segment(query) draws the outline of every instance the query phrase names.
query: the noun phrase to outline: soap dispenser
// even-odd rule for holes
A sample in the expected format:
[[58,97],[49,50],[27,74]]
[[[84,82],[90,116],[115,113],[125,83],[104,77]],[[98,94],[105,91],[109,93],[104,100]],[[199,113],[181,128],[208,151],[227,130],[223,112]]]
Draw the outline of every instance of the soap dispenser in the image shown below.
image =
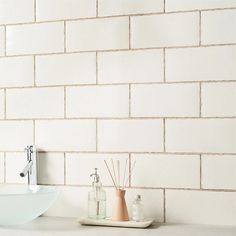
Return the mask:
[[106,218],[106,192],[102,189],[102,185],[100,181],[100,178],[97,172],[97,168],[95,168],[95,173],[94,173],[89,176],[94,178],[92,185],[92,189],[88,194],[88,217],[94,219],[102,219]]

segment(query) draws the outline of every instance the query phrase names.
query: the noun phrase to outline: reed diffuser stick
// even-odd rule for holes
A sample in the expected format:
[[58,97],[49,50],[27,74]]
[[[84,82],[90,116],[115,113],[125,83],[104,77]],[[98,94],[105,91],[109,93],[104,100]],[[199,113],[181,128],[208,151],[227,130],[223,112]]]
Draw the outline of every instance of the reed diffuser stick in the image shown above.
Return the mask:
[[117,190],[117,186],[114,180],[109,167],[105,159],[104,161],[106,166],[111,178],[114,185]]
[[117,164],[118,178],[118,189],[120,189],[120,162],[118,159]]
[[134,169],[136,162],[136,160],[135,160],[132,166],[128,177],[127,178],[126,183],[125,181],[125,186],[127,186],[128,181],[130,178]]
[[117,186],[117,181],[115,169],[113,159],[111,159],[112,167],[114,176],[114,180]]

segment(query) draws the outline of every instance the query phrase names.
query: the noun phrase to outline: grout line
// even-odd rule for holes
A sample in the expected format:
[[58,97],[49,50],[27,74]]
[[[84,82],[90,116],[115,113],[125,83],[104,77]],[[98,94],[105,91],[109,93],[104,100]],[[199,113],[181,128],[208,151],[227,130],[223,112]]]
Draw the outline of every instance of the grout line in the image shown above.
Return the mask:
[[33,87],[34,87],[38,86],[36,84],[36,56],[33,56],[33,77],[34,83]]
[[131,113],[131,94],[132,96],[131,91],[131,84],[129,84],[129,115],[130,119],[132,114]]
[[199,86],[199,116],[201,119],[202,115],[202,84],[200,81]]
[[[223,120],[232,120],[236,119],[236,117],[235,116],[229,117],[198,117],[200,116],[192,117],[148,117],[136,117],[130,116],[132,117],[69,117],[63,118],[65,117],[49,118],[39,118],[35,117],[25,118],[10,118],[5,120],[10,121],[29,121],[33,120],[44,121],[51,121],[66,120],[64,121],[77,120],[101,120],[108,121],[112,120],[116,121],[123,120],[159,120],[163,119],[174,120],[185,120],[183,119],[190,120],[190,119],[194,120],[198,119],[199,120],[210,120],[214,119]],[[0,121],[5,121],[4,119],[0,119]]]
[[[189,191],[206,192],[226,192],[224,193],[232,192],[236,192],[236,189],[205,189],[187,188],[173,188],[167,187],[169,188],[157,187],[154,188],[150,187],[140,187],[134,186],[136,187],[127,187],[130,189],[135,189],[152,190],[163,190],[168,191],[166,190],[179,191]],[[58,186],[76,187],[89,187],[92,185],[88,184],[77,184],[79,185],[71,184],[65,184],[67,185],[61,184],[45,184],[43,185]],[[114,188],[114,186],[112,185],[105,185],[102,187],[109,188]],[[16,183],[14,184],[18,184],[20,183]]]
[[162,0],[164,1],[163,4],[163,12],[166,13],[166,0]]
[[65,21],[73,21],[92,20],[100,19],[113,18],[125,17],[134,16],[144,16],[161,15],[174,14],[178,13],[182,14],[201,11],[203,12],[208,11],[212,11],[231,10],[236,10],[236,7],[229,7],[227,8],[223,8],[205,9],[194,9],[188,10],[170,11],[157,12],[141,13],[127,14],[119,15],[101,16],[84,17],[74,18],[67,18],[56,20],[48,20],[32,22],[11,23],[7,24],[0,24],[0,26],[5,26],[3,25],[9,26],[13,26],[29,24],[36,24],[49,23]]
[[96,125],[95,123],[96,127],[95,130],[96,128],[96,135],[95,133],[96,137],[95,136],[96,141],[95,139],[96,145],[96,154],[98,151],[98,121],[96,118]]
[[137,82],[129,83],[131,82],[123,83],[110,83],[98,84],[94,83],[90,84],[76,84],[58,85],[36,85],[36,87],[32,86],[33,85],[26,86],[16,87],[18,86],[13,87],[0,87],[0,89],[3,88],[2,89],[6,88],[7,89],[21,89],[40,88],[48,88],[65,87],[63,86],[71,87],[75,87],[94,86],[109,86],[128,85],[130,84],[135,85],[145,85],[170,84],[183,84],[202,83],[234,83],[236,82],[236,78],[235,80],[213,80],[207,81],[209,80],[201,81],[174,81],[162,82],[164,81],[156,82]]
[[202,187],[202,156],[200,153],[200,189],[204,189]]
[[64,151],[64,185],[66,185],[66,154]]
[[[115,151],[117,152],[105,151],[81,151],[77,150],[75,151],[69,150],[65,150],[59,151],[53,150],[41,151],[43,150],[37,152],[40,153],[64,153],[64,152],[73,154],[112,154],[110,155],[117,154],[137,154],[141,155],[146,154],[165,155],[195,155],[193,156],[202,155],[208,155],[213,156],[213,155],[217,156],[221,155],[223,159],[224,157],[222,156],[233,155],[231,156],[236,156],[236,153],[213,153],[191,152],[137,152],[133,151],[127,152],[123,152]],[[0,152],[19,153],[23,153],[23,151],[15,150],[0,150]]]
[[166,121],[165,123],[165,117],[163,120],[163,151],[166,152],[166,126],[165,128],[166,124],[165,126]]
[[64,21],[64,52],[65,54],[67,50],[66,49],[66,21]]
[[35,132],[36,134],[35,129],[36,131],[35,126],[35,120],[33,120],[33,144],[35,145],[36,144],[35,139],[36,141],[36,135]]
[[96,0],[96,17],[98,18],[99,7],[99,3],[98,0]]
[[3,38],[4,42],[4,57],[8,56],[7,55],[7,51],[6,53],[7,49],[7,41],[6,37],[7,31],[6,26],[4,26],[4,40]]
[[131,18],[129,15],[129,49],[131,49]]
[[199,45],[200,47],[202,43],[201,40],[202,42],[201,38],[202,38],[201,26],[202,22],[201,24],[202,19],[201,15],[201,11],[199,11]]
[[4,90],[4,120],[8,119],[6,118],[7,116],[7,98],[6,94],[7,92],[5,87]]
[[194,48],[216,47],[232,46],[236,46],[236,43],[225,43],[223,44],[206,44],[202,45],[199,47],[199,44],[195,45],[181,46],[172,45],[174,46],[168,46],[150,47],[134,48],[110,49],[90,50],[85,50],[79,51],[81,50],[75,51],[70,51],[65,53],[64,50],[60,52],[37,53],[33,54],[18,54],[12,55],[0,56],[0,59],[3,58],[17,57],[34,56],[45,56],[71,54],[81,53],[100,52],[113,52],[138,51],[151,50],[164,49],[162,48],[169,49],[177,49]]
[[96,63],[95,61],[96,67],[96,85],[98,85],[98,53],[96,50]]
[[131,174],[132,176],[131,170],[132,166],[132,162],[131,153],[127,154],[129,155],[129,187],[130,189],[132,185]]
[[3,156],[4,154],[4,183],[6,183],[6,152],[4,152]]
[[34,4],[33,2],[34,6],[34,22],[36,22],[36,17],[37,19],[36,14],[36,0],[34,0]]
[[163,208],[164,212],[163,213],[164,223],[166,223],[166,189],[163,189]]
[[167,49],[163,48],[163,76],[164,76],[163,81],[165,84],[166,80],[166,50]]
[[64,86],[64,119],[68,118],[67,117],[67,110],[66,107],[67,109],[66,104],[66,86]]

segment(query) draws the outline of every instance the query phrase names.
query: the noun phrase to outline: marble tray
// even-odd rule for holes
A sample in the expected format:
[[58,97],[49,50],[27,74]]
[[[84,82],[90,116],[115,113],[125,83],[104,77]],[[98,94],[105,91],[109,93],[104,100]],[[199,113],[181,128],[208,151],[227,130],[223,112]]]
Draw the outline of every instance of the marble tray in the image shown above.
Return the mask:
[[102,226],[117,227],[135,228],[146,228],[150,226],[153,223],[154,219],[147,219],[143,221],[138,222],[136,221],[113,221],[110,219],[101,219],[99,220],[87,218],[83,217],[85,218],[78,218],[77,221],[79,223],[82,225]]

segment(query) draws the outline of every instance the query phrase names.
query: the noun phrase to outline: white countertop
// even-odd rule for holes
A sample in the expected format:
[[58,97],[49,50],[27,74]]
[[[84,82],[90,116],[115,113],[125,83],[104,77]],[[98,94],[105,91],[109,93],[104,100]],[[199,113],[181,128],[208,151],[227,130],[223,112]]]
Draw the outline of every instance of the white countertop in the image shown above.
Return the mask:
[[101,236],[146,236],[144,235],[153,236],[217,236],[236,236],[236,227],[209,226],[199,225],[172,224],[154,224],[151,228],[145,229],[136,229],[120,228],[106,227],[86,226],[82,226],[77,223],[74,218],[41,217],[32,222],[21,226],[15,227],[0,227],[0,235],[3,236],[56,236],[72,236],[76,235],[83,236],[94,236],[92,235]]

